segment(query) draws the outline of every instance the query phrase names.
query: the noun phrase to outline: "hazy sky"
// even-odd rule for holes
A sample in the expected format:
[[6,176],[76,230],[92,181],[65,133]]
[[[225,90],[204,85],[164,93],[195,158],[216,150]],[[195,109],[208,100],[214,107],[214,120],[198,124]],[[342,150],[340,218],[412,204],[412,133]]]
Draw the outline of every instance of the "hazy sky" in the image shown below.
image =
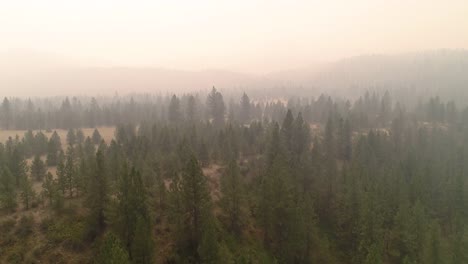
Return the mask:
[[203,0],[173,1],[63,0],[33,0],[29,1],[15,0],[0,0],[0,51],[27,50],[51,53],[73,58],[86,63],[95,63],[103,65],[152,66],[182,69],[197,69],[216,68],[256,72],[293,68],[354,55],[373,53],[394,53],[444,48],[468,48],[468,0],[462,0],[362,0],[276,1],[272,0],[226,1],[207,1]]

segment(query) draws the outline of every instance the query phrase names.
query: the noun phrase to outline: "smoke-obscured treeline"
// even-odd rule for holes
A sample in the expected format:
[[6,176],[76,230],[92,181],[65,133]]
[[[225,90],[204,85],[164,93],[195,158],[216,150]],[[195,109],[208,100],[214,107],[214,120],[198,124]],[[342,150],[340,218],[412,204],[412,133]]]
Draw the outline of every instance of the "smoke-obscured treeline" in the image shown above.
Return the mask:
[[[80,128],[103,126],[114,126],[130,122],[137,124],[147,121],[168,122],[180,121],[197,122],[208,122],[212,117],[206,99],[207,93],[200,93],[177,95],[153,95],[145,94],[139,95],[90,98],[86,97],[66,97],[25,99],[17,98],[4,98],[0,106],[0,128],[21,130],[36,129],[42,130]],[[315,97],[272,98],[265,94],[260,97],[251,99],[247,94],[229,94],[229,97],[223,98],[221,109],[229,122],[247,123],[253,120],[262,121],[266,120],[280,122],[289,108],[294,114],[301,112],[305,121],[309,123],[324,123],[327,119],[330,112],[336,112],[346,117],[360,128],[368,128],[384,126],[403,112],[420,121],[454,122],[467,115],[467,106],[463,104],[459,106],[452,100],[444,101],[437,96],[419,100],[413,104],[405,104],[395,100],[391,92],[367,91],[355,99],[333,98],[325,94]]]
[[[246,95],[229,99],[214,88],[209,94],[97,100],[89,99],[44,99],[34,102],[16,99],[4,100],[1,109],[2,129],[68,129],[65,146],[56,132],[49,139],[41,132],[26,132],[24,138],[11,138],[0,146],[1,259],[11,264],[39,260],[46,262],[106,263],[446,263],[466,263],[468,242],[468,109],[436,97],[413,105],[404,105],[387,94],[366,93],[353,102],[324,96],[272,102],[252,100]],[[102,141],[98,129],[90,138],[83,135],[82,128],[115,125],[115,137],[110,142]]]

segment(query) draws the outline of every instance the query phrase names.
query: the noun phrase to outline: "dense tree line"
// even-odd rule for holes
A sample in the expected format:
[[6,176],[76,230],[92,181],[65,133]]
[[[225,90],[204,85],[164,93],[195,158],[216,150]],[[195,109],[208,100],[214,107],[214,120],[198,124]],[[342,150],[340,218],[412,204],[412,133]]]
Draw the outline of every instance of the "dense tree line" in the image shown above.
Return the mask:
[[326,122],[330,112],[336,111],[343,115],[350,115],[350,120],[360,128],[369,128],[388,125],[399,111],[409,111],[420,121],[455,121],[445,119],[456,118],[460,111],[454,101],[442,102],[439,97],[434,97],[429,100],[410,105],[405,105],[392,102],[390,93],[367,92],[352,103],[348,100],[322,95],[318,97],[293,97],[288,100],[283,98],[269,99],[263,97],[251,98],[245,93],[239,98],[233,96],[225,97],[215,87],[207,94],[202,93],[164,96],[160,95],[142,95],[89,98],[84,97],[62,98],[38,98],[32,99],[4,98],[0,105],[0,128],[4,129],[43,130],[64,129],[106,126],[114,126],[131,122],[137,124],[148,121],[177,123],[184,122],[193,123],[210,121],[216,128],[221,128],[226,117],[233,123],[247,124],[254,120],[260,121],[269,120],[281,122],[289,108],[295,114],[301,112],[305,121],[309,122],[322,123]]
[[[65,147],[56,132],[49,139],[41,132],[27,131],[23,137],[11,138],[0,146],[0,204],[5,214],[37,207],[49,211],[53,219],[64,219],[78,209],[71,204],[79,200],[82,211],[74,246],[94,244],[89,262],[104,263],[404,263],[466,263],[468,242],[468,109],[460,109],[452,102],[443,103],[438,97],[411,107],[393,101],[388,93],[381,95],[367,93],[353,102],[322,96],[318,98],[293,98],[288,101],[253,102],[246,94],[226,106],[223,95],[213,87],[204,102],[196,95],[172,96],[149,102],[113,102],[100,106],[94,99],[88,108],[65,99],[61,107],[50,112],[51,119],[42,125],[25,128],[69,128]],[[2,106],[2,127],[7,128],[22,128],[23,117],[41,115],[41,110],[32,106],[23,112],[10,110],[23,104],[5,99]],[[80,126],[116,125],[114,140],[105,142],[96,128],[92,137],[84,137]],[[41,193],[32,186],[41,182]],[[47,172],[56,167],[56,173]]]

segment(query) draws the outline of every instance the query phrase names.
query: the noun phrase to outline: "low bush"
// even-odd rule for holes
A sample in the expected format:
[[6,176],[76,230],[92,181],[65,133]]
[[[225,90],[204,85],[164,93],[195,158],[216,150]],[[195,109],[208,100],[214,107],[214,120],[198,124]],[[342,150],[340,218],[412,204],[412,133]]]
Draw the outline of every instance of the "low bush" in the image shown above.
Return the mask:
[[4,234],[7,233],[8,233],[13,230],[14,226],[16,225],[16,221],[14,219],[10,218],[9,218],[5,220],[4,219],[1,223],[0,221],[0,233]]
[[18,237],[23,239],[27,237],[32,234],[33,230],[34,222],[34,220],[32,216],[22,216],[20,220],[16,229],[15,233]]

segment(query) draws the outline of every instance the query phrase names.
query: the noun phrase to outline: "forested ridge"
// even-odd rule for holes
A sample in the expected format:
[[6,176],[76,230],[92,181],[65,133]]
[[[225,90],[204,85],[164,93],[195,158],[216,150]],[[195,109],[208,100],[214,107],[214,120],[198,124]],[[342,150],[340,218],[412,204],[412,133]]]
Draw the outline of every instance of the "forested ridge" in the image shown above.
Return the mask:
[[[353,101],[323,95],[317,98],[292,98],[288,100],[251,99],[244,93],[239,99],[233,96],[226,98],[214,87],[209,94],[196,94],[102,98],[59,98],[29,99],[5,98],[0,107],[0,125],[2,133],[11,130],[26,130],[25,135],[12,136],[0,145],[0,262],[11,263],[403,263],[468,263],[468,109],[436,97],[411,105],[392,100],[391,94],[368,92]],[[83,128],[96,128],[102,126],[115,126],[113,140],[104,140],[98,128],[88,137],[83,132]],[[61,138],[56,129],[68,129],[67,138]]]

